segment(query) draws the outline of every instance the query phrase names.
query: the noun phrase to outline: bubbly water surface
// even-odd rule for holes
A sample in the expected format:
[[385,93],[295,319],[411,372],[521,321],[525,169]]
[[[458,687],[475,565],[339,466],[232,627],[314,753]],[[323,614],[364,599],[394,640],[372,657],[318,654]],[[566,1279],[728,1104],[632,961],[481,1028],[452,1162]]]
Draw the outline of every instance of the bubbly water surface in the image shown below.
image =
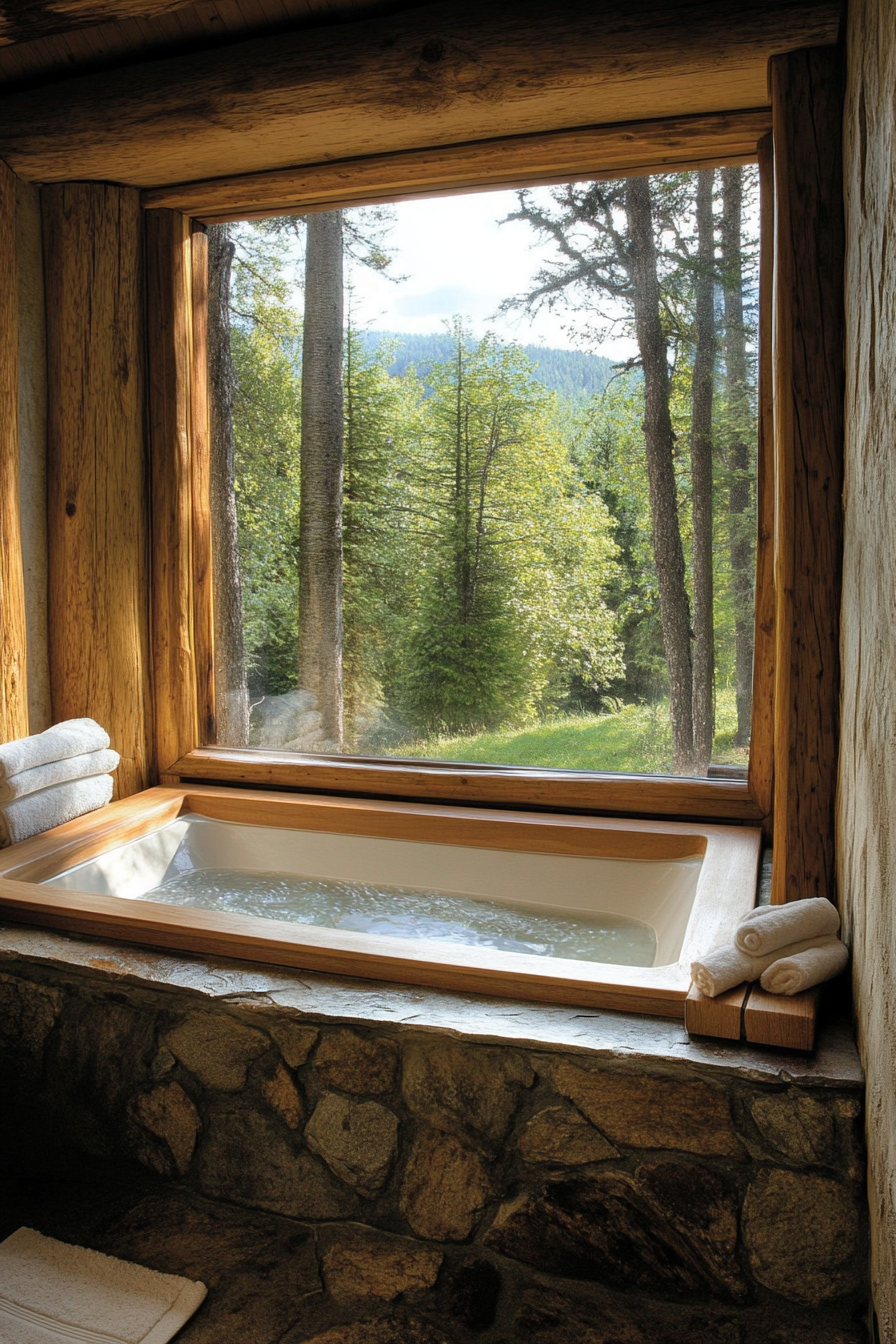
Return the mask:
[[616,916],[570,917],[439,892],[295,876],[279,872],[264,873],[235,869],[200,869],[176,875],[144,894],[143,900],[395,937],[442,941],[545,956],[640,966],[652,966],[657,949],[654,929],[639,922]]

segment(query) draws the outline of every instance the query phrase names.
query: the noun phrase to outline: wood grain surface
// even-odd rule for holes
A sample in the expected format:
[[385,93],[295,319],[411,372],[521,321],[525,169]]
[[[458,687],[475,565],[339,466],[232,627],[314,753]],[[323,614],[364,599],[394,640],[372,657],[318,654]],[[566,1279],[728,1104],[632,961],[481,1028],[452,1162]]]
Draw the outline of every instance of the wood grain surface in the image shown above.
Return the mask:
[[5,164],[0,163],[0,743],[28,735],[28,719],[25,600],[19,505],[18,364],[18,309],[16,263],[16,178]]
[[212,222],[288,211],[419,197],[508,184],[526,185],[691,167],[710,159],[714,163],[747,161],[755,156],[759,140],[771,129],[770,109],[762,109],[607,126],[595,126],[536,135],[514,136],[434,149],[414,150],[159,188],[143,192],[145,206],[174,208]]
[[844,371],[843,273],[844,241],[841,146],[843,106],[842,51],[833,49],[799,52],[773,59],[770,69],[774,125],[776,202],[775,425],[777,460],[775,762],[773,902],[835,894],[834,817],[837,764],[839,701],[839,620],[841,595]]
[[194,635],[192,403],[192,278],[190,221],[176,211],[155,210],[146,212],[147,279],[147,332],[149,375],[149,423],[152,472],[152,580],[154,720],[156,769],[164,771],[199,740],[196,661]]
[[108,179],[147,187],[373,154],[569,127],[759,107],[767,104],[766,63],[773,54],[837,41],[843,7],[831,0],[759,0],[747,7],[732,0],[632,0],[625,6],[606,0],[583,6],[575,0],[559,0],[547,11],[540,0],[484,6],[465,0],[349,24],[294,32],[79,78],[8,96],[0,102],[0,156],[27,180]]
[[53,720],[89,715],[105,727],[122,759],[115,777],[118,797],[144,789],[150,774],[151,697],[149,679],[149,615],[146,459],[144,428],[142,215],[135,191],[97,184],[68,184],[46,188],[43,195],[48,375],[48,511],[50,676]]
[[705,995],[693,984],[690,989],[685,1004],[685,1027],[690,1034],[701,1035],[731,1040],[741,1040],[743,1030],[743,1011],[750,989],[750,985],[744,984],[713,998]]
[[184,780],[217,781],[393,797],[508,806],[526,806],[628,815],[681,817],[761,822],[763,814],[751,797],[747,782],[536,769],[468,764],[432,764],[400,760],[302,756],[265,750],[212,748],[195,749],[170,765],[170,773]]
[[37,3],[33,0],[3,0],[0,4],[0,46],[25,42],[105,22],[145,18],[171,12],[191,4],[195,0],[65,0],[52,4]]
[[790,997],[768,993],[757,984],[753,984],[744,1011],[744,1030],[746,1042],[804,1052],[812,1051],[814,1045],[820,989],[814,988]]

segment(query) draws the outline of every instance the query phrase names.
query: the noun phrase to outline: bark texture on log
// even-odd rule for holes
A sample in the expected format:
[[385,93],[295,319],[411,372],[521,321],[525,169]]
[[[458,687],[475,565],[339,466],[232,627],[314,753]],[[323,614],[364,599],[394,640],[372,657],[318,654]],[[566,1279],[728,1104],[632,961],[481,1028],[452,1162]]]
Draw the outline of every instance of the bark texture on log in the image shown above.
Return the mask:
[[146,787],[150,777],[149,597],[144,393],[142,213],[136,191],[95,184],[69,184],[45,188],[43,194],[48,366],[48,516],[50,671],[53,719],[89,716],[103,724],[122,759],[117,774],[117,794],[124,797]]
[[627,181],[625,195],[635,327],[644,378],[644,437],[651,512],[653,554],[655,562],[664,647],[669,674],[674,773],[693,773],[693,723],[690,607],[685,582],[685,564],[680,528],[674,462],[674,439],[669,406],[669,377],[667,341],[662,329],[652,206],[648,179],[638,177]]
[[838,639],[842,554],[843,409],[844,384],[843,339],[842,53],[837,50],[812,50],[774,59],[770,68],[774,123],[776,196],[775,397],[777,474],[776,564],[777,630],[773,902],[834,894],[834,810],[839,714],[839,660]]
[[0,103],[0,155],[26,180],[106,179],[147,186],[407,149],[559,128],[760,107],[767,104],[766,66],[772,53],[837,41],[842,6],[830,0],[757,0],[749,6],[730,0],[631,0],[623,7],[614,0],[559,0],[547,11],[541,0],[518,0],[489,5],[444,2],[385,18],[285,34],[73,80],[11,96]]
[[153,525],[152,532],[152,591],[156,766],[162,772],[199,741],[197,686],[194,637],[193,564],[193,514],[191,294],[190,222],[177,212],[158,210],[146,212],[147,281],[148,409],[152,472]]
[[896,1004],[896,981],[893,974],[896,935],[896,767],[896,533],[893,514],[896,495],[896,381],[892,356],[896,343],[896,123],[893,116],[893,91],[896,86],[896,3],[892,0],[853,0],[849,12],[845,158],[847,248],[846,271],[846,444],[842,640],[843,688],[839,794],[837,814],[838,883],[846,937],[852,945],[855,1010],[867,1083],[870,1206],[872,1222],[872,1285],[881,1342],[896,1340]]
[[248,741],[249,715],[246,676],[235,485],[235,450],[233,417],[234,373],[230,342],[230,284],[235,246],[225,225],[212,226],[208,236],[209,279],[207,376],[210,405],[210,489],[214,592],[214,668],[216,719],[215,741],[228,746],[245,746]]
[[715,243],[713,201],[714,171],[706,168],[698,174],[696,211],[698,236],[697,271],[695,282],[695,349],[692,398],[691,453],[693,542],[692,583],[694,605],[693,692],[694,771],[704,775],[712,757],[714,729],[713,459],[713,400],[716,342],[714,305]]
[[0,163],[0,743],[28,735],[25,596],[20,526],[18,404],[18,315],[16,257],[16,178],[5,164]]
[[325,738],[339,750],[343,741],[342,615],[343,380],[343,232],[341,211],[310,214],[307,224],[302,369],[302,418],[299,567],[299,686],[314,694]]

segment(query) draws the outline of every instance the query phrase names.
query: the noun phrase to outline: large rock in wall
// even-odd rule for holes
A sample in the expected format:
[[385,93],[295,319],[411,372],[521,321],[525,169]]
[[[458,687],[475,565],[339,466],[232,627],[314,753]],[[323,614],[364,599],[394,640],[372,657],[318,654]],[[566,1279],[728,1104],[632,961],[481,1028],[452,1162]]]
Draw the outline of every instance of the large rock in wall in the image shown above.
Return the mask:
[[86,970],[65,975],[21,962],[0,975],[3,1084],[14,1110],[84,1152],[135,1160],[181,1190],[185,1218],[206,1219],[225,1200],[230,1221],[264,1217],[297,1230],[317,1286],[302,1338],[325,1344],[461,1344],[479,1335],[502,1344],[659,1344],[857,1344],[865,1290],[866,1240],[859,1088],[762,1082],[724,1068],[714,1074],[662,1060],[636,1063],[513,1045],[478,1044],[430,1030],[297,1018],[266,996],[217,1004],[180,989],[117,984]]
[[843,594],[841,645],[843,683],[837,831],[838,885],[846,935],[853,953],[855,1007],[861,1052],[868,1079],[869,1183],[873,1233],[873,1288],[881,1340],[896,1341],[896,1003],[893,960],[896,943],[896,752],[893,745],[896,716],[896,539],[892,518],[896,479],[896,381],[893,358],[896,336],[896,131],[892,94],[896,83],[896,2],[892,0],[849,0],[847,36],[848,75],[844,154],[847,240],[846,277],[846,361],[847,379]]

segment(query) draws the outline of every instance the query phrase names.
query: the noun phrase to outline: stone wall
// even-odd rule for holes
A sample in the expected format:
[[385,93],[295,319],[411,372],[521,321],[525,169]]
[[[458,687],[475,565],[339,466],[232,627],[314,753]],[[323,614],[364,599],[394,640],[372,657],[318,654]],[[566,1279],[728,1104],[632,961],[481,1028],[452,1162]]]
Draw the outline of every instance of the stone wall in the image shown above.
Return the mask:
[[[655,1023],[658,1054],[644,1051],[653,1023],[621,1016],[441,997],[460,1030],[434,1029],[434,1003],[422,992],[279,974],[237,972],[118,949],[81,951],[81,966],[0,954],[1,1086],[20,1125],[47,1131],[76,1151],[136,1161],[190,1193],[311,1226],[321,1288],[293,1340],[462,1344],[464,1341],[543,1341],[544,1344],[848,1344],[865,1338],[858,1323],[866,1295],[861,1088],[855,1074],[761,1063],[718,1046],[689,1046],[679,1024]],[[600,1050],[558,1048],[537,1040],[539,1025],[582,1018]],[[488,1023],[490,1043],[463,1038],[465,1015]],[[355,999],[358,1012],[340,1020],[333,1008]],[[133,972],[153,961],[155,982]],[[289,1007],[290,985],[306,1006]]]
[[861,1052],[868,1076],[869,1185],[872,1214],[873,1287],[882,1341],[896,1342],[896,982],[893,974],[896,943],[896,756],[893,739],[896,722],[896,549],[892,503],[896,489],[896,279],[893,248],[896,237],[896,128],[892,96],[896,81],[896,3],[892,0],[850,0],[848,23],[848,78],[844,152],[847,238],[846,293],[846,354],[847,384],[842,649],[843,700],[838,819],[838,882],[847,938],[853,951],[855,1007]]

